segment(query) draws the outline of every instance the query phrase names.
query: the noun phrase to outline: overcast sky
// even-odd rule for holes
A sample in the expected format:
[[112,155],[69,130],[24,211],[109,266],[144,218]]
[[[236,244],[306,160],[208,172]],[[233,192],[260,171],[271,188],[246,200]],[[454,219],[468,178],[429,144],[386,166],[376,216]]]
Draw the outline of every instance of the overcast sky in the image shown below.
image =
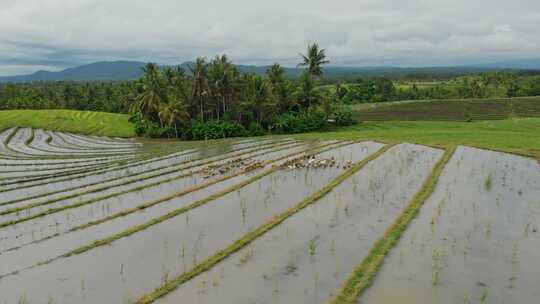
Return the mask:
[[512,59],[540,57],[540,0],[263,0],[16,0],[0,0],[0,75],[27,73],[41,69],[55,70],[96,61],[126,59],[172,64],[192,60],[198,56],[212,57],[225,52],[237,64],[267,64],[276,62],[293,66],[298,60],[298,53],[304,51],[307,43],[317,41],[324,49],[334,65],[385,65],[410,66],[455,65],[491,62]]

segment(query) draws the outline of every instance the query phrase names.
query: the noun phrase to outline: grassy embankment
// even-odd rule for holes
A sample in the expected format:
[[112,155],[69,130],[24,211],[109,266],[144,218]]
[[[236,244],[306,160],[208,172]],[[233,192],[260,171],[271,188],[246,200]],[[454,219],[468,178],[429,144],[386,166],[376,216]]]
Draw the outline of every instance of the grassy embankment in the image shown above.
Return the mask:
[[100,136],[123,137],[131,137],[135,136],[133,125],[128,122],[129,115],[98,112],[66,110],[6,110],[0,112],[0,131],[12,127],[29,127],[83,134],[88,134]]

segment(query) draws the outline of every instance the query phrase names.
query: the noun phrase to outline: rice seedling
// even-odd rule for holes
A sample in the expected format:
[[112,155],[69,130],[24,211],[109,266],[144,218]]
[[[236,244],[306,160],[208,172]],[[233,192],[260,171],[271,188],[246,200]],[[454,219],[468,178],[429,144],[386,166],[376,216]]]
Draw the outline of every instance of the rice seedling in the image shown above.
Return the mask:
[[247,249],[243,251],[243,252],[240,256],[239,260],[238,261],[238,265],[240,266],[244,265],[249,261],[250,261],[253,256],[253,250],[249,249]]
[[480,304],[488,304],[488,302],[489,292],[490,292],[488,288],[485,288],[480,298]]
[[484,188],[489,191],[491,190],[492,186],[492,176],[493,175],[489,174],[488,175],[485,179],[484,184]]
[[432,284],[433,286],[437,286],[439,284],[440,280],[441,273],[443,269],[443,257],[441,251],[436,248],[432,250]]
[[26,295],[24,295],[20,297],[17,303],[18,304],[30,304],[30,303]]
[[318,244],[317,243],[317,238],[314,238],[310,240],[308,248],[309,248],[309,253],[312,257],[313,256],[316,254]]

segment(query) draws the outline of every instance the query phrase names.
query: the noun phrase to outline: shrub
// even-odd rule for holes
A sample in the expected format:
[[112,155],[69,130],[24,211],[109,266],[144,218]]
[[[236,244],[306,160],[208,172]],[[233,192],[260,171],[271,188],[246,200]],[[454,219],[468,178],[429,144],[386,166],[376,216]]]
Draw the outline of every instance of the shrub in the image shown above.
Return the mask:
[[343,107],[339,109],[334,113],[335,123],[338,126],[348,126],[354,124],[353,113],[351,109],[349,108]]
[[222,121],[212,121],[202,122],[198,121],[192,123],[191,132],[192,137],[197,140],[210,139],[214,139],[230,137],[240,137],[246,135],[246,131],[244,127],[240,124],[236,122]]
[[139,136],[143,136],[153,138],[158,138],[162,137],[167,134],[167,128],[162,128],[156,123],[145,119],[139,115],[134,115],[128,120],[134,124],[135,133]]
[[327,118],[323,112],[319,111],[314,111],[307,113],[299,113],[291,112],[276,116],[274,118],[270,127],[271,130],[277,133],[298,133],[307,132],[311,131],[318,130],[325,126]]
[[266,132],[264,128],[258,124],[254,122],[252,122],[248,127],[247,131],[247,135],[250,136],[261,136],[266,134]]

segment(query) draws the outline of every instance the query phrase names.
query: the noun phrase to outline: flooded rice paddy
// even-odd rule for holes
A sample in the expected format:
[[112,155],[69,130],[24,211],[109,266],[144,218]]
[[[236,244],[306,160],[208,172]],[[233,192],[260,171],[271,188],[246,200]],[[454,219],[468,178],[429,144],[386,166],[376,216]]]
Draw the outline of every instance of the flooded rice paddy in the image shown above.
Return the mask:
[[[0,303],[247,303],[326,303],[335,297],[357,266],[369,256],[374,245],[421,191],[446,152],[442,149],[405,143],[394,145],[372,142],[298,140],[281,137],[222,140],[189,144],[170,141],[147,141],[89,136],[23,128],[12,128],[0,132]],[[540,274],[540,171],[537,161],[518,156],[459,146],[444,168],[433,191],[396,245],[388,254],[373,282],[356,300],[361,303],[532,303],[540,296],[535,280]]]

